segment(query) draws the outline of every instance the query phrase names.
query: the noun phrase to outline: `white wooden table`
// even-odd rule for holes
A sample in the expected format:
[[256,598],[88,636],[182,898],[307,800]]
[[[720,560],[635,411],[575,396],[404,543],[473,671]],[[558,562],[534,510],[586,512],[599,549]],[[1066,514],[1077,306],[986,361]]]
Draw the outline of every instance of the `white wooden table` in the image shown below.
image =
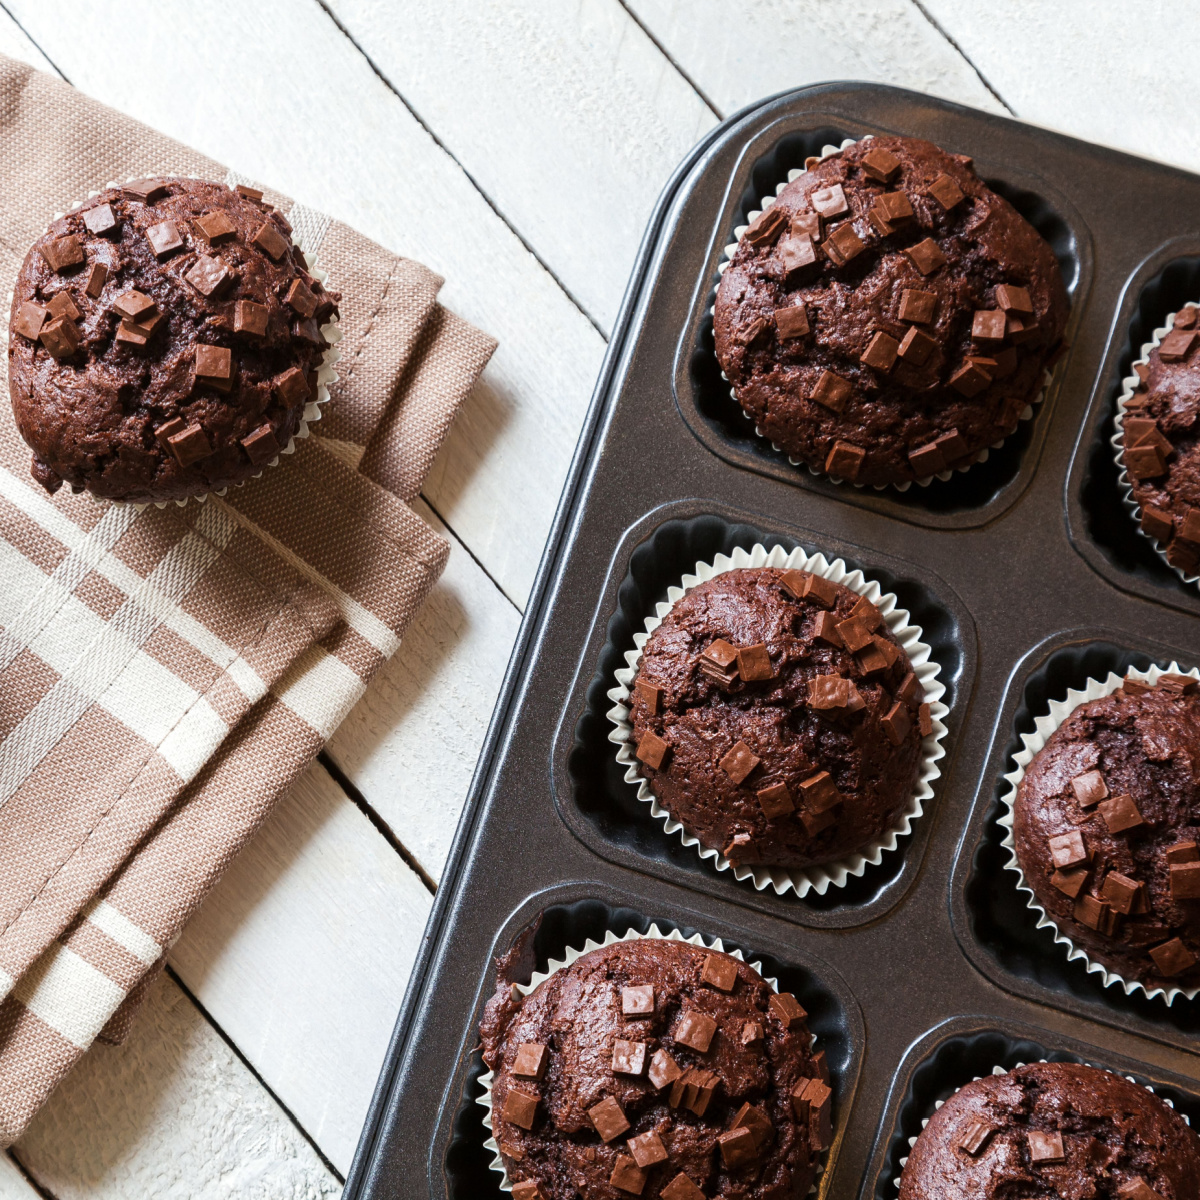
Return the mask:
[[454,544],[447,572],[398,652],[328,746],[329,769],[317,763],[222,882],[180,941],[124,1048],[95,1047],[0,1166],[0,1197],[317,1197],[340,1193],[642,229],[661,185],[689,147],[720,118],[764,94],[824,79],[855,78],[894,82],[1200,170],[1200,129],[1190,105],[1200,12],[1151,0],[994,0],[986,6],[943,0],[216,0],[131,5],[110,0],[0,0],[0,47],[243,172],[347,221],[378,241],[446,275],[445,303],[499,338],[501,347],[465,407],[417,506]]

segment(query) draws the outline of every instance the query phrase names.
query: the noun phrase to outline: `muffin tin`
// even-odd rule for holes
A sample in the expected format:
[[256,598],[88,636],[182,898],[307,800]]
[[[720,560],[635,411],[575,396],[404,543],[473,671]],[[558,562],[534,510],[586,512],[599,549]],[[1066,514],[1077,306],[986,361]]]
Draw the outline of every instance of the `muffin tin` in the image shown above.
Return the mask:
[[[1187,228],[1200,203],[1200,179],[1186,173],[920,95],[871,84],[828,84],[783,94],[728,119],[694,150],[664,190],[645,237],[344,1194],[349,1197],[500,1197],[478,1109],[478,1019],[495,982],[494,959],[520,940],[524,970],[586,937],[650,923],[716,936],[767,962],[803,999],[832,1058],[838,1136],[818,1191],[832,1200],[893,1198],[900,1144],[938,1098],[995,1064],[1062,1055],[1121,1069],[1200,1114],[1200,1006],[1147,1001],[1105,988],[1034,927],[999,853],[998,796],[1020,733],[1050,698],[1110,669],[1172,660],[1194,666],[1200,598],[1156,556],[1122,508],[1108,438],[1119,383],[1149,330],[1186,300],[1200,298],[1200,235]],[[975,158],[978,174],[1014,202],[1054,245],[1071,293],[1070,350],[1033,418],[984,463],[947,481],[899,493],[835,485],[787,463],[740,417],[714,363],[710,311],[721,253],[749,209],[822,145],[877,132],[923,137]],[[623,780],[606,732],[611,669],[656,601],[699,559],[760,541],[843,557],[899,595],[940,660],[950,706],[942,778],[911,836],[851,886],[801,900],[733,881],[663,834]]]

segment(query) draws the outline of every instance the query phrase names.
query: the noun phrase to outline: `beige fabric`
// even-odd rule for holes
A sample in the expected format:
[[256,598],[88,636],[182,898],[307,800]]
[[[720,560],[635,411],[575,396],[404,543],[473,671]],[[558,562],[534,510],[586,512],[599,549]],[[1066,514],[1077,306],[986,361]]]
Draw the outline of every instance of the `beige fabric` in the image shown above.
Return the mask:
[[[267,191],[267,199],[288,213],[297,238],[342,293],[338,374],[322,419],[279,465],[222,498],[140,511],[62,492],[50,497],[36,485],[7,401],[0,402],[0,1146],[17,1138],[48,1094],[97,1036],[119,1041],[170,945],[225,868],[350,709],[399,640],[444,566],[449,547],[406,506],[418,492],[459,405],[494,349],[494,342],[437,305],[441,279],[421,266],[388,253],[343,225]],[[56,213],[107,184],[137,175],[186,173],[236,182],[223,168],[15,61],[0,58],[0,275],[12,285],[26,249]]]

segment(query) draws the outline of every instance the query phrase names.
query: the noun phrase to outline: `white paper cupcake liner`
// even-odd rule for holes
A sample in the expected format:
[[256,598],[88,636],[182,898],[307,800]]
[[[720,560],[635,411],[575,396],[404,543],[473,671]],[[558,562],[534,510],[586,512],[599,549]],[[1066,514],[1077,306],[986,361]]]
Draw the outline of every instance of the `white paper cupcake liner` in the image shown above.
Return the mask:
[[[762,212],[770,208],[786,186],[807,172],[807,169],[790,169],[785,180],[776,185],[775,195],[762,197],[760,209],[749,211],[746,224],[736,226],[734,231],[736,240],[724,247],[722,260],[717,269],[721,276],[728,269],[746,231]],[[1002,438],[980,451],[973,462],[916,480],[917,485],[924,488],[930,486],[934,480],[947,481],[956,473],[964,473],[988,460],[991,450],[999,450],[1007,440]],[[1031,403],[1026,405],[1019,416],[1020,423],[1033,419],[1037,407],[1044,399],[1053,376],[1053,368],[1046,371],[1042,387]],[[845,480],[788,455],[788,462],[793,466],[806,468],[812,476],[827,478],[838,485],[849,481],[854,487],[863,488],[869,485]],[[847,138],[839,145],[826,144],[818,157],[822,160],[840,153],[856,143],[856,139]],[[898,483],[870,485],[874,491],[882,491],[891,488],[905,493],[912,485],[912,480]],[[754,421],[744,410],[731,386],[730,395],[746,421]],[[754,429],[756,436],[767,440],[760,427],[756,423]],[[775,452],[784,453],[783,448],[777,443],[769,442]],[[728,383],[728,378],[722,369],[721,378]],[[710,309],[710,314],[715,316],[715,303]],[[867,134],[862,140],[869,140],[873,135]]]
[[[1168,1107],[1174,1110],[1174,1104],[1169,1098],[1159,1096],[1155,1089],[1146,1084],[1142,1084],[1132,1076],[1124,1075],[1127,1081],[1143,1088],[1159,1099]],[[1028,1064],[1019,1061],[1014,1067],[1010,1068],[998,1065],[993,1067],[990,1074],[994,1076],[1005,1075]],[[902,1173],[893,1180],[893,1185],[897,1190],[901,1186],[903,1171],[908,1161],[907,1155],[898,1160]],[[1119,1073],[1098,1064],[1084,1063],[1087,1065],[1121,1077]],[[916,1145],[919,1135],[907,1138],[910,1150]],[[947,1102],[944,1100],[935,1101],[934,1112],[938,1111]],[[1179,1113],[1183,1121],[1190,1126],[1190,1120],[1186,1113]],[[926,1128],[931,1118],[927,1117],[922,1119],[922,1131]],[[984,1076],[975,1076],[971,1082],[977,1082]],[[955,1088],[953,1095],[957,1095],[963,1088]],[[1048,1063],[1049,1059],[1036,1060],[1041,1063]]]
[[[1140,376],[1134,373],[1122,379],[1122,390],[1117,402],[1117,409],[1114,419],[1115,432],[1110,440],[1119,474],[1119,486],[1121,490],[1123,504],[1135,522],[1139,535],[1148,540],[1162,560],[1187,584],[1200,584],[1200,574],[1189,574],[1184,570],[1169,563],[1164,552],[1155,540],[1141,528],[1141,509],[1134,497],[1132,483],[1128,477],[1123,458],[1124,438],[1123,425],[1127,410],[1127,403],[1141,384]],[[1166,324],[1156,329],[1150,341],[1141,346],[1141,356],[1130,366],[1148,365],[1150,353],[1172,329],[1177,312],[1167,314]],[[1190,303],[1183,307],[1200,308],[1200,304]]]
[[[1035,732],[1021,735],[1025,748],[1014,756],[1015,769],[1003,776],[1011,785],[1002,798],[1003,813],[996,819],[1005,832],[1002,845],[1011,855],[1005,867],[1017,875],[1017,888],[1028,895],[1028,907],[1038,915],[1037,929],[1049,928],[1053,931],[1055,943],[1066,947],[1068,961],[1083,961],[1088,973],[1099,975],[1105,988],[1119,986],[1128,996],[1140,991],[1149,999],[1162,998],[1168,1006],[1180,997],[1191,1000],[1200,992],[1200,988],[1158,987],[1148,988],[1141,982],[1127,980],[1094,959],[1063,932],[1038,901],[1024,874],[1017,857],[1013,825],[1018,789],[1028,766],[1047,741],[1079,705],[1110,695],[1122,686],[1125,678],[1110,672],[1103,682],[1089,677],[1082,690],[1068,689],[1066,700],[1050,701],[1048,714],[1035,718]],[[1127,676],[1153,685],[1164,674],[1184,675],[1200,681],[1200,670],[1185,671],[1174,661],[1167,668],[1152,665],[1147,671],[1129,670]]]
[[[652,922],[645,935],[632,928],[620,935],[608,929],[600,943],[588,938],[581,949],[566,947],[563,959],[549,959],[546,972],[534,972],[528,984],[512,984],[516,989],[526,996],[556,972],[571,965],[584,954],[617,943],[647,938],[685,942],[719,952],[727,953],[740,961],[746,961],[739,948],[726,951],[721,938],[708,939],[697,933],[686,939],[676,928],[663,932]],[[485,1109],[483,1124],[490,1132],[493,1128],[492,1113],[492,1089],[495,1071],[489,1070],[478,1078],[482,1091],[475,1101]],[[493,1154],[492,1169],[501,1175],[501,1190],[511,1191],[512,1185],[508,1177],[494,1136],[488,1136],[483,1146]],[[761,961],[747,964],[763,978],[772,991],[779,993],[778,979],[764,975]],[[824,1168],[823,1158],[817,1165],[811,1193],[816,1191]],[[815,1035],[812,1046],[816,1046]]]
[[[843,559],[827,560],[821,552],[810,556],[800,547],[788,554],[780,545],[768,550],[758,543],[752,549],[736,548],[730,556],[718,555],[712,563],[698,562],[692,572],[668,590],[668,601],[657,604],[656,615],[645,618],[644,631],[634,634],[635,649],[625,652],[626,666],[615,671],[616,685],[606,693],[615,705],[606,715],[614,726],[608,739],[617,745],[617,761],[626,768],[624,780],[638,785],[637,799],[650,805],[651,816],[662,821],[667,835],[679,835],[684,846],[695,847],[700,858],[711,861],[718,871],[731,871],[738,881],[750,880],[759,892],[770,886],[779,896],[791,891],[800,899],[812,891],[823,896],[830,886],[843,887],[851,877],[861,876],[869,865],[880,865],[884,853],[895,850],[901,837],[907,836],[933,793],[933,784],[941,773],[939,763],[945,752],[941,744],[946,732],[944,720],[950,710],[942,701],[946,689],[939,679],[941,669],[923,638],[922,628],[911,624],[909,611],[900,607],[897,598],[858,570],[850,571]],[[906,807],[892,827],[871,844],[846,857],[802,868],[789,868],[756,864],[733,864],[713,847],[706,847],[659,803],[647,780],[641,776],[632,739],[628,702],[646,641],[676,602],[697,584],[734,569],[765,567],[803,570],[841,584],[872,602],[879,610],[889,630],[907,654],[930,709],[934,731],[924,739],[917,780]]]
[[[311,424],[321,420],[321,407],[330,400],[330,387],[339,377],[333,366],[341,356],[337,345],[342,336],[336,317],[321,327],[321,333],[329,345],[324,352],[317,373],[317,398],[306,404],[299,427],[286,446],[270,461],[248,478],[259,479],[264,470],[278,466],[281,458],[294,453],[296,440],[309,437]],[[319,264],[315,256],[303,251],[307,271],[324,286],[329,275]],[[130,176],[125,183],[162,177],[203,178],[197,175],[176,172],[150,173]],[[82,494],[97,503],[116,504],[132,503],[139,512],[150,506],[150,502],[133,502],[117,499],[95,497],[86,489]],[[191,501],[203,504],[211,494],[223,498],[229,490],[225,488],[172,502],[181,508]],[[10,288],[2,318],[4,335],[7,335],[14,293]],[[90,200],[105,190],[121,188],[121,183],[110,181],[102,189],[90,191],[85,199]],[[70,211],[80,208],[87,200],[77,200],[70,205]],[[50,224],[63,218],[67,212],[53,213]],[[152,502],[156,508],[163,509],[173,501]],[[242,487],[247,480],[242,480],[233,486]],[[289,234],[291,245],[296,244]]]

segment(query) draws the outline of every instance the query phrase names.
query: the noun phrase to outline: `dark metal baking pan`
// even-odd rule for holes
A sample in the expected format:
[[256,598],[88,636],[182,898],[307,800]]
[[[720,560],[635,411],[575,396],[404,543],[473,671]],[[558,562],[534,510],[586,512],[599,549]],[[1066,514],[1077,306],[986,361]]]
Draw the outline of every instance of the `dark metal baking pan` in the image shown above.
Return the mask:
[[[923,96],[875,85],[829,84],[776,96],[727,120],[691,153],[664,191],[645,236],[351,1172],[347,1197],[499,1196],[494,1173],[461,1175],[471,1139],[464,1101],[488,961],[544,908],[586,901],[699,929],[840,980],[869,1030],[858,1083],[840,1110],[845,1135],[824,1184],[830,1200],[866,1199],[876,1184],[868,1169],[890,1090],[905,1083],[911,1048],[955,1014],[976,1014],[980,1029],[1031,1029],[1028,1039],[1051,1050],[1090,1045],[1097,1060],[1132,1063],[1150,1081],[1169,1071],[1200,1086],[1200,1043],[1190,1011],[1141,1008],[1108,991],[1093,995],[1031,945],[1006,949],[994,931],[1013,877],[979,859],[983,904],[967,886],[1023,697],[1029,705],[1078,666],[1116,654],[1159,659],[1197,644],[1197,599],[1179,580],[1123,549],[1128,514],[1108,511],[1096,453],[1131,346],[1192,287],[1200,237],[1189,225],[1200,206],[1197,176]],[[789,465],[705,413],[694,372],[712,372],[703,330],[718,259],[729,232],[800,151],[829,137],[896,130],[974,156],[982,175],[1010,194],[1051,236],[1073,283],[1069,352],[1037,417],[983,468],[907,494],[838,487]],[[694,551],[763,538],[847,557],[906,595],[935,639],[954,687],[951,733],[936,795],[905,845],[853,886],[819,900],[761,894],[684,857],[630,808],[600,747],[604,676],[640,614]],[[1032,680],[1050,654],[1071,645],[1075,650]],[[572,901],[553,890],[574,879]]]

